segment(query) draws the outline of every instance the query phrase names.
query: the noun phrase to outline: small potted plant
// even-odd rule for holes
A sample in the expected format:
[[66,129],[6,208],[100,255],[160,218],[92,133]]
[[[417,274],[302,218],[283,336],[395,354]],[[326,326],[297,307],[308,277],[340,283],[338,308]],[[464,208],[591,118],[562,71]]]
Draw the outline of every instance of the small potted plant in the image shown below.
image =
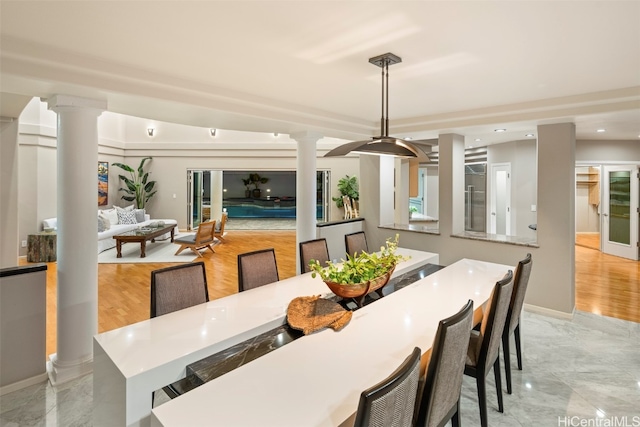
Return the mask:
[[335,295],[345,298],[354,298],[360,306],[365,295],[382,288],[388,281],[397,263],[408,258],[396,254],[399,236],[397,233],[394,240],[386,239],[386,245],[381,247],[379,253],[369,253],[364,251],[359,254],[351,255],[347,254],[347,260],[343,259],[337,264],[327,260],[326,266],[322,266],[319,261],[312,259],[309,263],[313,278],[319,275]]
[[252,196],[255,198],[260,198],[261,196],[261,192],[260,188],[259,188],[261,184],[266,184],[269,180],[269,178],[263,177],[262,177],[257,173],[251,173],[249,177],[250,181],[250,183],[254,185],[254,188],[252,192]]
[[410,206],[409,210],[410,218],[413,218],[414,214],[418,212],[418,211],[417,207],[413,206]]
[[249,178],[242,178],[243,183],[245,186],[245,198],[247,198],[251,197],[251,189],[250,187],[251,183],[251,179]]

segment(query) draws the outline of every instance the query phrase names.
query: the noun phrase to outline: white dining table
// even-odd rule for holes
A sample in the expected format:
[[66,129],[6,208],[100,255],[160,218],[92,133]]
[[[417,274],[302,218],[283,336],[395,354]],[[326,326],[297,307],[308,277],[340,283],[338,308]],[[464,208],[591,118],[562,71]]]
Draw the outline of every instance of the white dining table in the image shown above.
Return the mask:
[[[289,302],[298,296],[317,295],[327,296],[333,295],[319,277],[312,278],[310,272],[247,291],[222,298],[100,334],[94,337],[93,426],[150,426],[153,392],[186,376],[186,366],[282,325],[286,322],[286,313]],[[425,264],[439,264],[438,254],[402,248],[398,248],[397,253],[411,258],[398,264],[392,277],[396,277]]]
[[207,426],[273,426],[284,427],[349,425],[357,408],[361,392],[385,378],[402,363],[416,345],[425,353],[431,347],[439,321],[459,311],[469,299],[473,300],[475,309],[487,301],[494,286],[513,266],[463,259],[355,311],[349,324],[338,332],[328,329],[305,336],[213,380],[152,410],[151,425],[168,427]]

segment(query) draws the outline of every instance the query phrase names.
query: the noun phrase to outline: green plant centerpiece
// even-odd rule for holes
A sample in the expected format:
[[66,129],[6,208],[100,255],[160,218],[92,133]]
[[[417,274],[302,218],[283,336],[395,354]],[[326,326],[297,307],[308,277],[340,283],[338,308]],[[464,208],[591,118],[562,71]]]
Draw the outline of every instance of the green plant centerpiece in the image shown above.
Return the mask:
[[243,183],[246,187],[247,191],[246,192],[247,198],[250,190],[249,185],[253,185],[254,187],[251,193],[254,198],[260,198],[261,194],[260,184],[266,184],[270,179],[266,177],[261,177],[259,174],[254,172],[255,173],[250,173],[249,177],[242,179]]
[[130,174],[130,177],[120,174],[119,179],[124,182],[126,187],[120,188],[118,190],[127,193],[120,198],[130,202],[135,201],[136,209],[144,209],[146,204],[156,192],[155,187],[156,181],[148,181],[149,173],[144,170],[145,161],[153,159],[152,157],[146,157],[141,159],[140,163],[136,171],[131,166],[121,163],[113,163],[113,165],[122,169]]
[[396,253],[399,237],[397,233],[394,240],[386,239],[386,245],[381,247],[378,253],[363,252],[351,255],[347,254],[345,259],[341,259],[341,263],[326,262],[326,266],[322,266],[319,261],[311,259],[309,263],[313,278],[319,276],[327,285],[333,293],[343,298],[354,298],[360,307],[364,298],[369,292],[377,291],[381,295],[381,289],[386,285],[398,262],[409,259]]

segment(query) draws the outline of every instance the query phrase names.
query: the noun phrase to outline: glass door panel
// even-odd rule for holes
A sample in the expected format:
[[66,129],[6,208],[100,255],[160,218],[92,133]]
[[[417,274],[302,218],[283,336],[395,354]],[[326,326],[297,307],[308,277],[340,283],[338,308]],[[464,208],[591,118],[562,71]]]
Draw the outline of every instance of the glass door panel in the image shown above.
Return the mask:
[[613,255],[638,260],[638,180],[637,176],[638,170],[636,166],[605,166],[603,177],[603,226],[603,252]]

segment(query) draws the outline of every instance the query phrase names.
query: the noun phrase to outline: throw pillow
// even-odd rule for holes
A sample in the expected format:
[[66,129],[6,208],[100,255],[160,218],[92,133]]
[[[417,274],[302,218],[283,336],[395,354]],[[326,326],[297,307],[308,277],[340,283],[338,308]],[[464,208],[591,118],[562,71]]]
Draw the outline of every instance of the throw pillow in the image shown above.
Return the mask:
[[128,211],[121,209],[117,209],[118,223],[121,224],[137,224],[136,217],[136,215],[134,211]]
[[101,210],[99,213],[109,220],[110,224],[110,225],[114,225],[118,224],[118,217],[116,209],[104,209],[106,210]]
[[122,209],[128,211],[133,211],[135,209],[135,205],[133,204],[130,205],[125,207],[121,207],[113,205],[113,208],[117,210],[120,209]]
[[101,215],[98,215],[98,232],[102,232],[107,230],[110,229],[110,224],[109,220],[105,217]]
[[134,209],[134,211],[136,219],[137,222],[140,223],[145,221],[145,216],[146,212],[145,209]]

